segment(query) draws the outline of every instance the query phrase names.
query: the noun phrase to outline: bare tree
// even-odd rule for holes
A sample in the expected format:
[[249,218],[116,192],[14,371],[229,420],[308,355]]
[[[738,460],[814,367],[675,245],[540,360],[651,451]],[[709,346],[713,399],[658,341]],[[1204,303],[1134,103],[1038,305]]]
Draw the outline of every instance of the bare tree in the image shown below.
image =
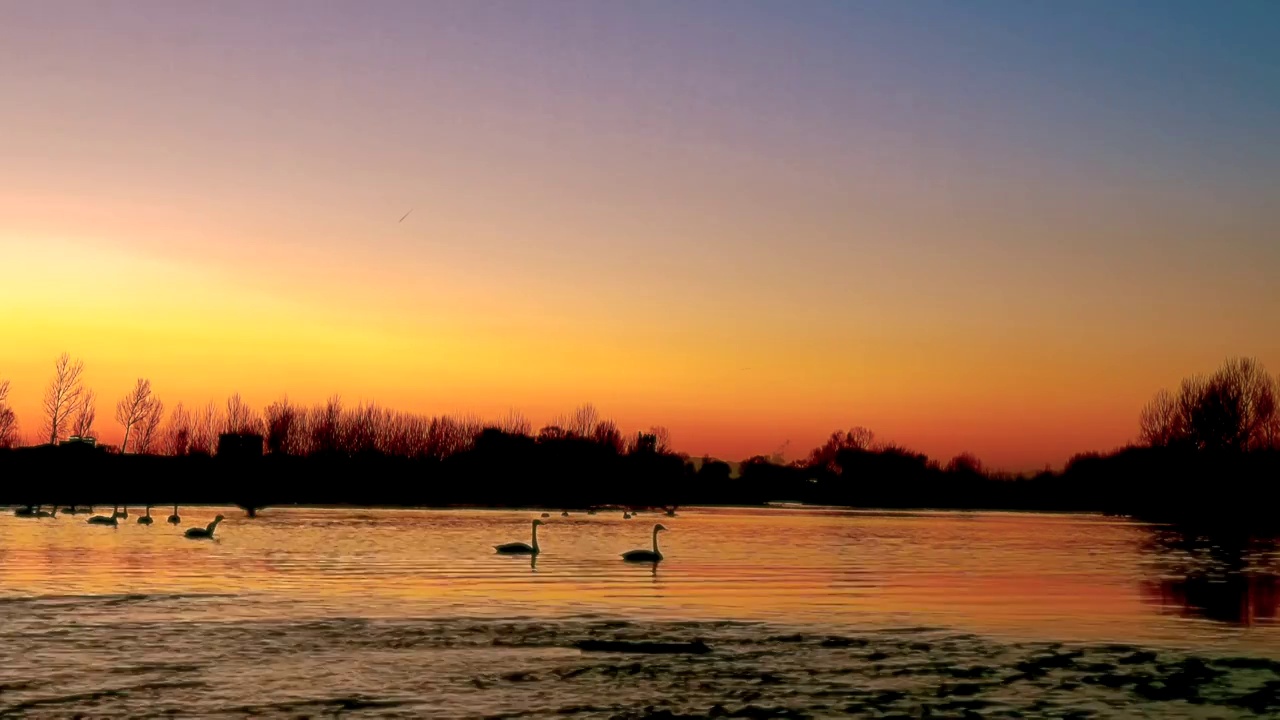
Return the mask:
[[1183,418],[1177,399],[1167,390],[1161,389],[1141,411],[1139,421],[1141,442],[1152,447],[1164,447],[1175,443],[1184,435]]
[[176,456],[184,456],[189,453],[192,440],[192,414],[186,410],[180,401],[173,409],[162,440],[164,454]]
[[983,464],[977,456],[970,452],[962,452],[951,459],[944,470],[951,473],[979,475],[983,473]]
[[1277,412],[1277,396],[1280,392],[1273,379],[1259,361],[1253,358],[1234,358],[1228,360],[1215,376],[1233,389],[1240,405],[1241,432],[1239,439],[1242,446],[1248,449],[1256,449],[1266,447],[1268,443],[1268,427]]
[[654,450],[659,453],[663,454],[670,453],[672,449],[670,431],[664,426],[651,426],[648,431],[648,434],[653,436],[654,440]]
[[540,429],[536,437],[538,442],[552,442],[566,439],[568,436],[567,432],[559,425],[555,424],[551,424]]
[[507,413],[500,418],[495,425],[505,433],[512,434],[529,435],[532,430],[532,426],[529,420],[521,413],[514,409],[510,409]]
[[164,408],[163,402],[153,396],[148,403],[144,414],[138,424],[135,446],[135,451],[140,454],[148,454],[159,447],[160,431]]
[[255,412],[242,398],[239,394],[235,393],[227,398],[226,405],[226,413],[224,420],[223,432],[229,433],[244,434],[256,433],[260,431],[260,424]]
[[10,387],[9,381],[0,379],[0,449],[7,449],[15,446],[18,441],[18,427],[16,415],[8,403],[8,395]]
[[118,402],[116,408],[115,419],[123,426],[125,430],[120,452],[124,453],[128,452],[130,435],[134,428],[142,421],[149,411],[150,404],[152,400],[152,394],[149,380],[142,378],[138,378],[134,389]]
[[318,453],[334,453],[339,451],[341,447],[342,405],[340,396],[335,394],[327,399],[324,405],[314,407],[309,415],[309,452]]
[[298,454],[298,431],[300,424],[300,409],[292,405],[286,396],[266,407],[264,414],[265,418],[267,451],[272,454]]
[[95,393],[91,390],[85,390],[80,405],[73,422],[71,434],[83,438],[97,438],[96,432],[92,429],[96,418],[96,402]]
[[875,435],[870,429],[860,426],[856,426],[845,432],[835,431],[822,446],[816,448],[810,453],[808,464],[815,467],[820,466],[835,470],[837,455],[842,451],[850,450],[865,451],[871,450],[874,446]]
[[78,410],[84,392],[82,380],[84,365],[80,360],[72,361],[68,353],[64,353],[55,361],[55,374],[46,390],[43,402],[45,421],[44,432],[48,434],[50,444],[55,444],[66,435],[73,417]]
[[1280,374],[1272,380],[1272,386],[1275,390],[1277,401],[1270,418],[1263,425],[1261,431],[1261,446],[1267,449],[1280,450]]
[[193,418],[189,452],[207,455],[212,455],[216,447],[218,433],[222,425],[221,415],[216,404],[211,401],[198,411]]
[[567,418],[558,424],[565,428],[566,432],[572,436],[583,438],[591,438],[599,421],[599,413],[592,403],[587,403],[580,406]]
[[1276,416],[1280,411],[1280,388],[1259,362],[1251,358],[1231,358],[1220,369],[1209,376],[1197,375],[1183,379],[1176,397],[1162,390],[1143,409],[1139,417],[1139,430],[1143,441],[1152,446],[1176,445],[1206,450],[1245,450],[1273,447],[1280,423]]
[[616,453],[622,453],[625,449],[625,441],[620,430],[612,420],[605,420],[596,423],[590,436],[591,440],[599,445],[612,449]]

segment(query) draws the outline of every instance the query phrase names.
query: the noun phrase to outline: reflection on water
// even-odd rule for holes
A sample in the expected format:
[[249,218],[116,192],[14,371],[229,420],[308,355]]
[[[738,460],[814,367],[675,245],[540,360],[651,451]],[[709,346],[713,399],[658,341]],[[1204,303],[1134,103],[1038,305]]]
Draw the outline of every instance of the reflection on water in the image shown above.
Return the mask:
[[[118,716],[147,712],[239,717],[357,714],[372,716],[647,716],[661,710],[696,715],[876,714],[1008,717],[1175,717],[1192,703],[1214,717],[1280,711],[1280,625],[1276,621],[1277,548],[1274,540],[1206,538],[1109,518],[1018,514],[872,513],[820,510],[683,509],[677,518],[664,518],[663,561],[656,565],[624,563],[620,553],[647,545],[659,515],[555,517],[540,529],[538,557],[497,555],[492,546],[525,535],[532,512],[273,509],[253,521],[225,508],[182,508],[184,526],[90,526],[81,517],[40,520],[0,516],[0,714]],[[714,651],[702,656],[638,657],[575,650],[581,640],[686,641],[704,639]],[[213,542],[185,540],[182,529],[206,523],[219,512],[229,516]]]
[[1246,626],[1275,623],[1280,605],[1280,563],[1276,538],[1220,533],[1205,535],[1153,527],[1143,548],[1154,556],[1158,576],[1141,584],[1145,599],[1165,611],[1183,616]]
[[[1276,612],[1277,545],[1273,540],[1197,538],[1138,523],[1100,517],[986,513],[860,513],[847,511],[690,509],[674,519],[647,512],[635,518],[579,514],[549,519],[539,532],[539,557],[496,555],[493,545],[525,536],[533,513],[504,511],[399,511],[280,508],[251,521],[228,509],[183,507],[184,525],[96,527],[76,518],[41,520],[0,517],[0,597],[229,594],[236,602],[191,607],[200,618],[393,617],[570,616],[589,614],[670,620],[751,620],[859,628],[922,624],[1020,639],[1095,640],[1235,648],[1280,648]],[[621,552],[647,545],[659,519],[671,530],[663,538],[664,561],[657,566],[622,563]],[[181,536],[183,528],[204,524],[220,512],[228,516],[215,542],[191,542]]]

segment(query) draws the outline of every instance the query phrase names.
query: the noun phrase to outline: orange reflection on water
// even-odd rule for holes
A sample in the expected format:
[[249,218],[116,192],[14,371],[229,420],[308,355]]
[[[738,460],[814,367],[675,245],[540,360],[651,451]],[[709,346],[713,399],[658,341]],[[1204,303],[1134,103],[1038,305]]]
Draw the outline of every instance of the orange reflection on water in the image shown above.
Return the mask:
[[[83,516],[44,521],[0,516],[0,593],[7,596],[177,596],[192,617],[256,616],[291,617],[563,616],[588,614],[645,619],[726,619],[828,627],[933,626],[1018,638],[1238,646],[1278,646],[1275,575],[1259,570],[1276,559],[1266,554],[1250,559],[1255,571],[1220,602],[1200,585],[1159,580],[1183,550],[1148,542],[1156,530],[1140,524],[1095,517],[986,513],[860,513],[847,511],[688,509],[673,519],[647,513],[629,521],[614,513],[551,518],[538,534],[543,553],[536,559],[495,555],[493,544],[528,539],[532,512],[272,508],[253,521],[234,509],[183,508],[184,527],[202,524],[219,511],[227,515],[216,542],[190,541],[170,525],[137,526],[132,518],[117,529],[86,525]],[[651,525],[659,520],[671,530],[660,538],[666,558],[659,566],[623,564],[620,552],[649,545]]]

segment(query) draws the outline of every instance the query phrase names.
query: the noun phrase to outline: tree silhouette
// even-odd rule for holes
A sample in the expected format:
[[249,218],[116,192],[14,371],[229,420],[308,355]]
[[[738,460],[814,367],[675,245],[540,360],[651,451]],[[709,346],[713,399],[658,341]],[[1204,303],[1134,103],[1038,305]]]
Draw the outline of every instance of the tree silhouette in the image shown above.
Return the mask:
[[253,434],[261,432],[261,421],[251,407],[245,403],[239,394],[235,393],[227,398],[226,405],[226,412],[222,432],[237,434]]
[[148,402],[143,416],[139,419],[135,444],[135,452],[142,454],[148,454],[160,447],[160,428],[163,417],[164,404],[153,395]]
[[561,425],[570,435],[582,438],[588,438],[592,437],[599,421],[599,413],[592,403],[585,403],[577,408]]
[[1183,379],[1176,396],[1165,390],[1160,390],[1139,414],[1140,441],[1151,447],[1187,447],[1200,450],[1235,451],[1274,448],[1280,429],[1277,380],[1269,375],[1259,362],[1251,358],[1232,358],[1210,376],[1196,375]]
[[837,467],[837,458],[840,452],[848,450],[870,450],[874,444],[875,434],[867,428],[860,426],[856,426],[845,432],[834,431],[825,443],[811,451],[808,462],[811,467],[823,467],[834,471]]
[[66,436],[73,417],[79,410],[84,391],[82,380],[84,365],[80,360],[72,361],[68,353],[63,352],[55,362],[55,374],[46,390],[43,401],[43,408],[45,419],[44,432],[49,436],[49,444],[55,444]]
[[216,404],[211,401],[198,411],[193,418],[191,429],[190,452],[195,454],[208,455],[213,455],[215,450],[218,436],[223,423],[222,417]]
[[18,425],[15,413],[8,403],[8,395],[11,384],[6,380],[0,380],[0,450],[14,447],[18,441]]
[[1185,435],[1183,417],[1178,400],[1167,390],[1161,389],[1140,412],[1139,425],[1140,440],[1145,444],[1152,447],[1169,447]]
[[83,438],[96,438],[96,432],[92,429],[96,418],[96,402],[95,393],[91,390],[85,390],[80,405],[73,422],[71,434]]
[[983,472],[983,464],[977,456],[969,452],[963,452],[952,458],[946,466],[945,471],[951,473],[958,473],[974,475],[981,475]]
[[511,408],[503,417],[499,419],[495,426],[505,433],[515,435],[529,435],[532,430],[532,425],[528,419],[521,413]]
[[164,432],[162,443],[163,453],[174,456],[185,456],[190,452],[192,437],[192,425],[193,421],[190,413],[184,407],[180,401],[174,408]]
[[664,454],[673,452],[671,441],[671,434],[667,427],[659,425],[649,427],[647,434],[653,436],[654,442],[654,451],[660,453]]
[[124,434],[120,449],[120,453],[128,453],[130,436],[134,428],[149,414],[152,395],[149,379],[138,378],[134,388],[117,403],[115,418],[124,428]]
[[266,448],[268,453],[275,454],[300,454],[300,449],[298,441],[298,429],[301,424],[300,412],[298,408],[291,405],[287,397],[284,397],[268,406],[264,414],[266,429]]

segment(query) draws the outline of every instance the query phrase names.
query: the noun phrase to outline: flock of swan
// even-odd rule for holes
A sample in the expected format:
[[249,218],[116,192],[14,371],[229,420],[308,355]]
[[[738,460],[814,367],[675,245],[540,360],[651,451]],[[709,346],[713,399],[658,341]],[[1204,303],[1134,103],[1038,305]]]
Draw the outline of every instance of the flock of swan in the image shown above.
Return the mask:
[[[494,546],[497,554],[537,556],[540,552],[537,535],[537,528],[544,524],[541,519],[533,519],[532,524],[532,534],[531,543],[513,542]],[[652,549],[635,549],[621,555],[624,561],[631,562],[656,563],[664,560],[658,545],[658,533],[667,530],[662,524],[655,524],[652,531]],[[119,521],[128,519],[128,505],[122,512],[117,504],[110,515],[95,515],[87,519],[88,524],[118,527]],[[188,528],[183,536],[189,539],[213,539],[216,528],[225,518],[220,513],[204,528]],[[60,509],[55,505],[51,511],[44,511],[42,506],[19,508],[14,513],[16,517],[33,518],[56,518]],[[137,518],[136,523],[147,526],[152,525],[151,506],[147,505],[145,514]],[[175,526],[182,523],[176,503],[172,514],[168,517],[167,522]],[[76,506],[62,509],[64,513],[75,515],[78,511]],[[630,513],[625,513],[625,520],[634,516]],[[669,517],[674,515],[674,511],[668,511]],[[543,513],[543,517],[549,517],[549,513]],[[567,516],[568,512],[563,512],[561,516]]]
[[[87,519],[87,524],[118,527],[119,521],[128,519],[129,515],[127,504],[121,512],[119,505],[113,507],[112,515],[95,515]],[[183,536],[189,539],[213,539],[216,526],[225,519],[220,513],[206,526],[187,529]],[[42,506],[19,508],[13,513],[16,517],[40,519],[44,518],[55,519],[60,509],[55,505],[51,511],[44,511]],[[151,525],[154,521],[151,515],[151,506],[147,505],[145,514],[137,518],[136,522],[141,525]],[[174,504],[174,513],[168,517],[167,522],[175,526],[181,524],[182,520],[178,512],[178,505]],[[61,509],[65,514],[78,515],[77,506]]]
[[[494,546],[497,553],[502,554],[537,556],[540,552],[537,536],[537,530],[539,526],[545,524],[539,519],[534,519],[532,523],[532,536],[531,543],[514,542]],[[655,524],[652,533],[652,550],[644,549],[632,550],[622,554],[623,560],[629,562],[659,563],[663,558],[658,546],[658,533],[667,529],[661,524]],[[629,513],[626,517],[630,517]]]

